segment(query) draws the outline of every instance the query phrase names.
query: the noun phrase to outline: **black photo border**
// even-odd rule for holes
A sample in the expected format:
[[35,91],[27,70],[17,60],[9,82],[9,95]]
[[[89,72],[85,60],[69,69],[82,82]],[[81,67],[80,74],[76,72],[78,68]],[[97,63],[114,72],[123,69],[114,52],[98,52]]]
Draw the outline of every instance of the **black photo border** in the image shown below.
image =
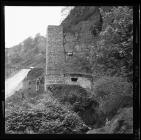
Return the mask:
[[[0,70],[0,76],[1,80],[0,84],[1,88],[0,99],[1,110],[0,115],[1,115],[0,119],[0,127],[1,125],[0,132],[0,138],[9,139],[26,139],[30,138],[39,139],[86,139],[108,139],[106,140],[113,139],[128,139],[126,140],[135,139],[139,139],[140,135],[139,130],[140,132],[140,99],[140,85],[139,87],[140,81],[140,31],[140,17],[139,19],[140,14],[139,11],[140,7],[139,3],[135,3],[135,1],[107,1],[96,0],[92,1],[85,0],[81,2],[79,1],[52,1],[54,0],[48,1],[41,1],[43,0],[37,1],[30,1],[10,0],[8,1],[1,1],[1,41],[0,54],[1,52],[0,59],[0,65],[1,63]],[[4,19],[5,15],[4,10],[4,6],[93,6],[110,6],[108,5],[114,6],[133,6],[134,32],[134,45],[133,50],[134,54],[133,61],[134,70],[133,75],[134,94],[133,98],[134,102],[133,110],[134,126],[134,130],[133,134],[93,134],[73,135],[56,135],[58,134],[52,135],[41,135],[43,134],[37,135],[15,135],[5,134],[5,106],[4,108],[5,102],[5,76],[4,78],[5,72],[5,23]]]

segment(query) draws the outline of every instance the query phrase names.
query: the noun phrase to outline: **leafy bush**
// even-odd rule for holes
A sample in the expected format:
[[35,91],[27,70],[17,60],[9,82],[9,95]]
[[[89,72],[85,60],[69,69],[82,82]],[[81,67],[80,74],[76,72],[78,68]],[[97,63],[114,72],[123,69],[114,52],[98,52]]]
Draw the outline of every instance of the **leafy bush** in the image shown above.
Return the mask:
[[133,101],[132,97],[133,93],[132,84],[125,81],[121,78],[117,77],[103,77],[96,81],[96,82],[94,86],[94,94],[96,97],[100,105],[99,108],[104,114],[109,116],[110,117],[109,115],[111,115],[113,116],[119,108],[128,106],[132,106],[133,105]]
[[103,76],[94,83],[94,94],[99,97],[104,97],[105,95],[114,94],[127,95],[132,96],[133,90],[132,92],[133,88],[132,90],[132,84],[123,79],[124,78],[118,77]]
[[106,123],[104,127],[98,129],[94,129],[87,132],[87,134],[98,134],[98,133],[102,134],[106,133],[104,134],[120,134],[118,133],[122,134],[125,133],[123,134],[128,134],[129,132],[129,134],[133,133],[133,107],[129,107],[131,108],[123,108],[117,111],[119,112],[112,118],[112,120],[107,123]]
[[66,105],[72,110],[78,113],[79,115],[85,123],[89,126],[94,125],[92,124],[99,123],[100,121],[99,117],[99,113],[97,109],[97,108],[99,105],[97,101],[95,99],[90,92],[87,91],[83,88],[77,85],[54,85],[51,87],[50,88],[52,92],[52,96],[53,96],[59,100],[60,102],[66,106]]
[[130,81],[134,80],[133,79],[133,9],[128,7],[129,6],[116,6],[118,7],[114,7],[108,12],[102,10],[104,9],[100,8],[100,10],[103,21],[102,31],[100,33],[95,43],[97,47],[96,48],[95,53],[96,51],[96,56],[94,62],[95,68],[94,66],[94,71],[97,69],[102,72],[104,72],[109,75],[112,76],[121,76],[126,78]]
[[43,124],[39,131],[39,133],[54,134],[72,134],[81,133],[84,131],[81,131],[85,129],[85,131],[88,130],[88,129],[81,119],[77,114],[73,113],[67,113],[64,115],[66,115],[63,120],[64,121],[60,121],[58,118],[56,121],[51,121],[44,123],[43,121]]
[[106,115],[108,119],[111,119],[116,113],[119,108],[127,107],[131,107],[133,104],[133,99],[129,96],[114,95],[110,95],[108,96],[103,100],[101,102],[99,107],[102,112]]
[[91,93],[87,91],[83,88],[77,85],[56,85],[55,85],[53,90],[52,88],[52,94],[55,98],[59,99],[60,102],[64,104],[69,103],[67,104],[73,105],[71,106],[75,109],[76,109],[78,105],[79,107],[80,108],[84,108],[92,105],[93,103],[96,107],[97,105],[97,103],[94,98],[93,98]]
[[6,133],[15,134],[20,134],[18,133],[27,134],[35,134],[33,133],[40,134],[51,134],[78,133],[85,133],[82,131],[85,131],[89,129],[87,127],[76,113],[69,110],[51,97],[48,96],[50,95],[45,95],[40,99],[38,100],[38,104],[36,104],[34,105],[26,100],[27,101],[24,101],[18,109],[12,109],[6,112],[5,121],[5,131]]
[[62,103],[68,102],[72,105],[77,102],[81,102],[81,103],[85,104],[86,100],[89,99],[90,101],[91,93],[87,91],[83,88],[77,85],[53,85],[48,88],[51,90],[52,94],[52,96],[58,99],[60,99],[58,100]]

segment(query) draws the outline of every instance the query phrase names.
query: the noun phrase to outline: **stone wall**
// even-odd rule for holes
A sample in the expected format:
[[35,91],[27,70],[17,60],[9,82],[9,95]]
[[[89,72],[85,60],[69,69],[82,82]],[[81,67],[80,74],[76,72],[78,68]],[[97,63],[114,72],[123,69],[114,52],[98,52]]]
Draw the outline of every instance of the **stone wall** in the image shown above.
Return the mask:
[[53,83],[63,83],[64,81],[62,74],[63,74],[64,70],[65,57],[64,53],[63,42],[63,31],[62,26],[48,26],[47,33],[47,38],[46,55],[46,85]]
[[[87,89],[91,89],[91,83],[90,79],[83,77],[77,77],[73,76],[75,77],[71,76],[67,76],[66,78],[65,76],[65,84],[72,85],[79,85],[84,88]],[[76,80],[77,81],[73,81],[72,78],[75,78]]]
[[[81,77],[77,76],[77,81],[72,81],[73,76],[69,75],[69,73],[82,73],[82,71],[79,67],[76,60],[77,60],[77,56],[82,54],[84,50],[80,49],[80,47],[76,49],[75,47],[77,43],[77,37],[72,35],[73,34],[68,34],[64,35],[62,26],[48,26],[47,33],[47,37],[46,56],[46,73],[45,84],[45,88],[46,90],[46,86],[52,84],[64,84],[75,85],[79,85],[85,88],[91,88],[91,80],[82,76]],[[68,53],[72,53],[70,52],[74,53],[72,55],[68,55]],[[68,73],[68,75],[67,76],[64,74]]]

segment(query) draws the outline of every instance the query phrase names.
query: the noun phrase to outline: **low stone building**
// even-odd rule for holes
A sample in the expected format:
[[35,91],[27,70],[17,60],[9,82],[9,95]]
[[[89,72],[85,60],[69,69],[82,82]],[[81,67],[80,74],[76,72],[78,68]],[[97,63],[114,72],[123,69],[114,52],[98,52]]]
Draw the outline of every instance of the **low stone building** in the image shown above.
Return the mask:
[[[90,74],[86,73],[85,73],[77,66],[75,57],[83,52],[79,51],[74,51],[74,49],[72,43],[68,43],[67,41],[64,45],[64,38],[63,27],[61,26],[55,26],[49,25],[47,31],[47,37],[46,56],[46,67],[45,86],[45,91],[48,85],[57,84],[58,84],[79,85],[85,88],[91,88],[91,84],[92,78]],[[69,39],[71,40],[71,37],[68,36]],[[73,41],[74,40],[70,41],[73,42]]]
[[71,85],[69,84],[74,85],[79,85],[84,88],[89,89],[91,89],[91,85],[92,77],[90,75],[84,74],[80,73],[82,74],[78,73],[67,73],[69,74],[64,74],[65,80],[64,79],[65,83],[66,84]]

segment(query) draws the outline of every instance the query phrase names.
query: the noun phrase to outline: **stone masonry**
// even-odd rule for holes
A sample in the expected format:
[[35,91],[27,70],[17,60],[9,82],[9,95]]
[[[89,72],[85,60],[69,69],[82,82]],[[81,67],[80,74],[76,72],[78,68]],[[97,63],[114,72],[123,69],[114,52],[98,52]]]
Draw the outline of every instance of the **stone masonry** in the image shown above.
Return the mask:
[[[47,29],[47,34],[46,53],[46,68],[45,87],[45,91],[48,85],[57,84],[62,84],[79,85],[85,88],[90,87],[91,87],[91,83],[90,79],[82,74],[80,74],[82,71],[78,69],[78,68],[77,64],[74,63],[76,55],[79,55],[83,52],[77,52],[77,54],[75,54],[74,49],[75,44],[71,43],[73,42],[73,40],[70,42],[71,39],[67,39],[68,45],[64,45],[65,39],[64,41],[63,27],[61,26],[57,26],[49,25]],[[72,55],[69,54],[72,53]]]
[[63,75],[64,69],[65,58],[63,44],[63,30],[61,26],[48,26],[47,33],[47,38],[46,55],[46,85],[53,84],[55,83],[58,84],[64,83]]

